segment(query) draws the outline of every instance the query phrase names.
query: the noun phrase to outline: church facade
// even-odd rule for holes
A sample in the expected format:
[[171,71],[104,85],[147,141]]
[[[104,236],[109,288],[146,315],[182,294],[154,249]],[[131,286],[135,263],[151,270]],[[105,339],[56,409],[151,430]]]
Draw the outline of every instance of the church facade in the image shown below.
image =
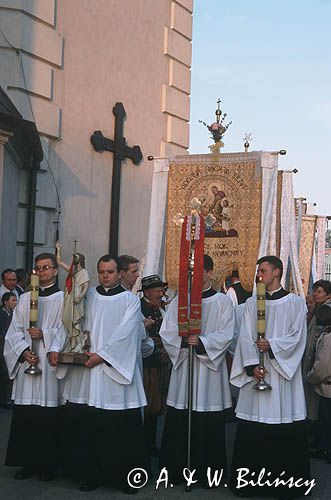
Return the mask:
[[187,153],[189,136],[191,47],[193,0],[130,0],[126,2],[103,0],[96,2],[81,0],[0,0],[0,82],[1,90],[0,113],[0,198],[1,248],[0,267],[26,267],[34,254],[44,251],[54,251],[57,234],[63,245],[64,260],[69,260],[73,250],[73,240],[78,239],[78,250],[87,255],[87,267],[92,271],[97,258],[108,251],[109,237],[113,154],[109,152],[97,153],[89,140],[95,130],[101,130],[105,137],[114,139],[114,116],[112,110],[117,101],[123,103],[127,116],[124,126],[124,135],[129,146],[140,145],[144,160],[135,166],[130,159],[122,163],[119,218],[119,251],[143,257],[147,237],[153,165],[147,158]]

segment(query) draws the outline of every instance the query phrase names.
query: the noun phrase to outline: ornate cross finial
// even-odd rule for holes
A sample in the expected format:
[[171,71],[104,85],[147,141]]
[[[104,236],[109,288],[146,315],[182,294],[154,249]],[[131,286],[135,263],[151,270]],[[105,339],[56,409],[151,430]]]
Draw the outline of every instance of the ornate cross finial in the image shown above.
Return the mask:
[[226,112],[221,119],[222,111],[220,107],[221,99],[220,101],[220,97],[217,101],[218,106],[215,112],[216,117],[216,121],[210,125],[200,119],[198,123],[202,123],[209,131],[214,141],[213,145],[209,147],[214,155],[218,156],[220,153],[220,149],[225,146],[222,140],[223,136],[232,122],[232,121],[225,125],[224,121],[227,116]]
[[212,155],[217,157],[218,156],[219,156],[221,152],[221,148],[224,147],[224,143],[222,141],[218,141],[213,144],[207,147],[210,149]]

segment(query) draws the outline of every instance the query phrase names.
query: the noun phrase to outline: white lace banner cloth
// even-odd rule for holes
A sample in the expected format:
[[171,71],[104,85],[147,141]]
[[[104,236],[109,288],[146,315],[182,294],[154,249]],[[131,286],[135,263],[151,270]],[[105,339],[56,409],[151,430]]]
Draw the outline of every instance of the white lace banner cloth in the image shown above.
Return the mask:
[[[154,160],[154,166],[149,224],[149,229],[147,245],[141,271],[142,276],[157,274],[163,276],[164,258],[164,241],[166,217],[168,178],[170,160],[165,159]],[[258,257],[270,254],[276,255],[277,193],[278,155],[266,152],[261,152],[262,186],[261,235]],[[290,259],[295,292],[304,295],[300,276],[295,216],[293,196],[292,172],[284,172],[283,177],[281,209],[281,258],[284,265],[284,272],[282,282],[284,286],[289,257]]]
[[284,268],[282,279],[282,285],[286,288],[286,278],[289,260],[290,260],[294,291],[303,297],[304,295],[300,273],[298,249],[297,244],[297,229],[296,225],[293,189],[293,172],[283,172],[282,185],[281,210],[281,234],[280,255]]
[[[290,172],[283,172],[282,177],[282,185],[281,208],[280,214],[281,216],[281,231],[280,238],[281,242],[280,249],[280,257],[283,263],[284,268],[282,280],[282,285],[286,287],[286,278],[291,248],[291,236],[293,232],[293,220],[292,216],[293,196],[293,174]],[[294,220],[294,230],[296,233],[296,225]]]
[[262,152],[261,155],[262,183],[262,198],[261,221],[261,234],[258,258],[269,254],[276,255],[276,220],[277,212],[276,208],[277,204],[277,180],[278,158],[277,154]]
[[317,281],[316,275],[317,277],[316,270],[316,245],[314,245],[313,249],[312,262],[311,275],[312,283],[316,283],[314,282]]
[[167,193],[169,166],[169,159],[154,159],[154,167],[152,185],[151,204],[150,209],[148,237],[144,260],[144,267],[141,271],[143,276],[146,276],[154,274],[163,275],[163,255],[164,247],[163,243],[164,239],[166,219]]
[[327,222],[326,217],[322,216],[317,216],[317,231],[316,254],[316,280],[324,279],[325,269],[325,238],[327,226]]

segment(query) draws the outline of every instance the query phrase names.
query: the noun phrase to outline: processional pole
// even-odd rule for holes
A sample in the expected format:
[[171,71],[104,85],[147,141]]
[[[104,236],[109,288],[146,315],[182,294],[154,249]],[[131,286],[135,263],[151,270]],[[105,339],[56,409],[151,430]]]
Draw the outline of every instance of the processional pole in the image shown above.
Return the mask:
[[[178,311],[178,319],[179,335],[184,338],[188,338],[191,335],[199,335],[201,332],[201,309],[202,299],[204,240],[204,217],[199,215],[198,210],[201,203],[197,199],[193,199],[190,203],[191,211],[191,215],[184,217],[181,236],[179,276]],[[191,469],[191,444],[192,422],[193,396],[194,356],[194,346],[189,344],[188,373],[188,422],[187,445],[187,468]],[[187,484],[186,491],[191,491],[191,487]],[[190,305],[189,302],[189,293],[190,295]]]

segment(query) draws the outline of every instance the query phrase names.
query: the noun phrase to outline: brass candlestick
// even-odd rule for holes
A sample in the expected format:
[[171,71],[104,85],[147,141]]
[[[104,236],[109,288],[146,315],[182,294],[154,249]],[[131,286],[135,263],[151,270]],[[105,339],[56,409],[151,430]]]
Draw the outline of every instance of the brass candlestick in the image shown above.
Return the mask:
[[[266,324],[265,320],[266,300],[266,288],[264,283],[261,277],[259,277],[257,283],[257,338],[258,340],[266,338],[265,337]],[[271,390],[271,386],[263,378],[256,383],[253,387],[255,390],[262,391]],[[264,362],[264,352],[259,350],[259,369],[265,369]]]
[[[38,309],[39,287],[39,279],[38,274],[37,276],[34,270],[31,275],[30,298],[30,315],[29,320],[30,328],[37,326],[38,316]],[[24,372],[25,374],[34,375],[40,375],[43,371],[36,365],[30,365]],[[35,346],[36,340],[31,338],[31,355],[37,356],[35,352],[36,351]]]

